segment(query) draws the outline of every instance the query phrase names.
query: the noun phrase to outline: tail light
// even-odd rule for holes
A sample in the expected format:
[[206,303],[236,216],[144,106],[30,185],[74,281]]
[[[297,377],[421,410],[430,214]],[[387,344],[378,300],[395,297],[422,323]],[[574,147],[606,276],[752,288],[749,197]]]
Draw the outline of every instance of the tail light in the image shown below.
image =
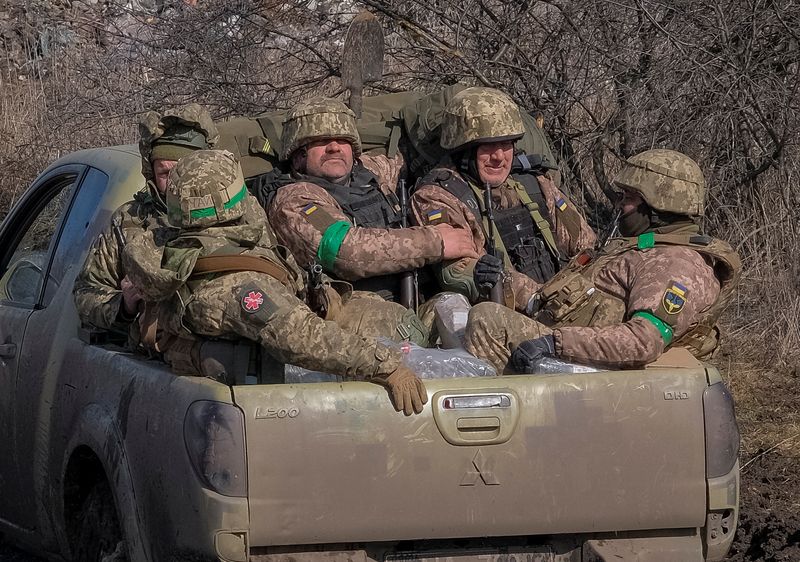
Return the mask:
[[239,408],[230,404],[212,401],[196,401],[189,407],[184,422],[184,438],[189,457],[197,475],[205,487],[225,496],[242,497],[247,496],[247,485],[243,414]]
[[738,427],[735,417],[733,400],[731,394],[721,381],[711,385],[704,391],[703,398],[706,447],[706,469],[708,478],[714,478],[726,475],[733,469],[738,457],[740,438]]

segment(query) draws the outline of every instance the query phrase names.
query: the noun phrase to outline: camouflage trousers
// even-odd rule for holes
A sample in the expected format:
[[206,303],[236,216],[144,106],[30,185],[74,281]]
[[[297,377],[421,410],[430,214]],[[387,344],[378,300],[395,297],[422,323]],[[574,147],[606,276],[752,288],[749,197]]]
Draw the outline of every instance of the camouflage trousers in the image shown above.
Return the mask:
[[354,291],[333,318],[325,318],[333,321],[346,331],[365,337],[382,337],[398,342],[408,340],[423,347],[428,347],[429,330],[414,312],[397,303],[386,301],[376,294],[362,291]]
[[541,323],[502,305],[491,302],[484,302],[476,305],[471,308],[466,329],[466,349],[474,355],[491,363],[499,373],[505,372],[512,352],[520,342],[552,334],[553,330]]

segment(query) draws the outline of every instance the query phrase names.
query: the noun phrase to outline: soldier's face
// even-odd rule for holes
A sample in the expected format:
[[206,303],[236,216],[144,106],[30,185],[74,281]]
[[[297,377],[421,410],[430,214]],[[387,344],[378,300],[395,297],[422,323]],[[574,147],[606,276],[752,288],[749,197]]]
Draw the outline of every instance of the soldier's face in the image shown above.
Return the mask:
[[478,145],[476,151],[476,162],[478,171],[482,182],[487,182],[493,187],[498,186],[504,182],[510,173],[513,159],[513,155],[514,145],[513,141],[502,141],[498,142],[484,143]]
[[158,190],[162,195],[166,192],[168,176],[171,170],[177,163],[177,161],[173,160],[156,159],[153,163],[154,182]]
[[300,170],[305,169],[305,174],[324,178],[334,182],[342,180],[350,174],[353,166],[353,153],[351,144],[347,140],[335,139],[326,139],[306,144],[304,155],[302,150],[298,151],[300,155]]
[[619,205],[620,210],[623,217],[630,214],[640,206],[644,202],[641,196],[638,192],[626,190],[623,190]]

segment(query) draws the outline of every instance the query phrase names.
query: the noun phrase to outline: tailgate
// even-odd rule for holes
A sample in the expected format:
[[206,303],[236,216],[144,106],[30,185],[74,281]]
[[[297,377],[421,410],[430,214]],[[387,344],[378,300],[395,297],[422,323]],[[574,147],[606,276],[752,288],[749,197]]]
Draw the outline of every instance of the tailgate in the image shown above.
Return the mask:
[[393,411],[384,388],[366,382],[242,386],[234,387],[235,402],[245,411],[250,515],[250,544],[254,546],[541,534],[691,527],[704,525],[706,500],[702,395],[707,383],[703,368],[558,375],[425,380],[430,400],[422,415],[406,417]]

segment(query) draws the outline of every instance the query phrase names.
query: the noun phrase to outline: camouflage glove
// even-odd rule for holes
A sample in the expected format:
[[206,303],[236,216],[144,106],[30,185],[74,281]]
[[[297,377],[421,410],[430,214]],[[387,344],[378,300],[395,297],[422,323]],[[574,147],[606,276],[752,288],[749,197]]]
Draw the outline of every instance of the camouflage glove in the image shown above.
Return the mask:
[[503,272],[503,260],[489,254],[484,254],[477,262],[474,269],[473,276],[476,285],[481,293],[485,294],[489,293],[494,286],[502,280]]
[[397,412],[402,410],[405,415],[409,416],[413,413],[419,414],[428,400],[427,392],[423,383],[415,373],[407,367],[401,365],[394,371],[387,375],[377,375],[369,380],[385,386],[390,390],[393,404]]
[[555,348],[554,337],[551,335],[541,337],[521,342],[511,354],[510,362],[513,369],[519,373],[534,373],[539,362],[542,358],[555,356]]

